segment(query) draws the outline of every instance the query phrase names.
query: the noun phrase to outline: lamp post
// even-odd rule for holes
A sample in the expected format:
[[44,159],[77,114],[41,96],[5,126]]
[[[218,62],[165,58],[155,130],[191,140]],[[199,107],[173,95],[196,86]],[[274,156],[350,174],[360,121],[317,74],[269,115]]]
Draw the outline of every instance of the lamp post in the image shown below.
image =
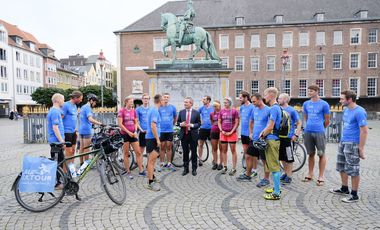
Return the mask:
[[102,49],[99,54],[98,59],[100,67],[101,73],[101,106],[103,109],[104,105],[103,88],[103,69],[105,62],[105,58],[103,54],[103,53]]
[[281,80],[281,92],[284,93],[285,91],[285,79],[286,67],[289,61],[288,49],[284,49],[281,57],[283,68],[283,72]]

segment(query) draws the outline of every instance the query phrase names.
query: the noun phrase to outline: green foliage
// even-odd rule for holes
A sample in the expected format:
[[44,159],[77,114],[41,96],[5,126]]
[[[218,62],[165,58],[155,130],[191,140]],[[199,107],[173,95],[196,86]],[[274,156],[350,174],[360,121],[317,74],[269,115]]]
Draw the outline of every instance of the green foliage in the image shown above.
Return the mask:
[[[33,100],[37,102],[39,104],[44,105],[48,107],[52,107],[51,97],[56,93],[60,93],[65,96],[65,101],[69,100],[69,96],[72,91],[74,91],[74,89],[69,89],[65,90],[57,88],[47,88],[39,87],[31,96]],[[78,89],[83,93],[83,101],[81,105],[87,103],[87,95],[91,93],[97,95],[99,99],[97,106],[101,106],[101,87],[96,85],[92,85],[88,86],[85,86]],[[104,88],[103,87],[104,102],[104,106],[107,107],[112,107],[116,106],[116,101],[112,96],[112,90]]]

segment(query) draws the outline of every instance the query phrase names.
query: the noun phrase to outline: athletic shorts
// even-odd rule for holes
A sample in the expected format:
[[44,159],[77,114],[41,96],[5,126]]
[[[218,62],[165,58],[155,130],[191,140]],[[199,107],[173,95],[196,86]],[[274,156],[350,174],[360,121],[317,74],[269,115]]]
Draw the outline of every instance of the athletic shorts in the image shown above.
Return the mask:
[[210,137],[211,129],[200,129],[199,132],[199,140],[210,140]]
[[304,144],[306,148],[308,154],[315,154],[317,148],[317,153],[320,157],[321,156],[325,153],[326,144],[326,140],[325,135],[324,133],[309,133],[307,132],[303,134],[304,140]]
[[241,135],[241,141],[243,145],[249,145],[250,141],[250,137],[249,136]]
[[92,134],[81,134],[79,135],[81,139],[91,139],[92,138]]
[[279,140],[278,140],[267,140],[268,146],[265,152],[266,163],[265,166],[268,169],[264,171],[275,172],[280,172],[279,152],[280,142]]
[[147,154],[152,153],[150,152],[156,151],[158,153],[160,152],[160,148],[157,144],[157,143],[156,139],[146,139],[146,150]]
[[219,140],[220,138],[220,132],[211,132],[210,134],[210,138],[215,140]]
[[65,142],[69,142],[72,144],[70,145],[66,145],[66,147],[72,147],[72,145],[75,145],[77,140],[77,136],[76,132],[72,133],[66,133],[64,134],[65,138]]
[[290,163],[294,162],[294,158],[291,144],[291,138],[280,138],[280,144],[279,155],[279,159],[280,161],[284,161],[288,163]]
[[349,142],[341,142],[338,147],[336,170],[339,172],[343,172],[347,174],[349,176],[359,176],[360,174],[360,163],[359,150],[359,146],[357,143]]
[[220,139],[221,143],[236,143],[238,139],[238,137],[237,132],[235,132],[229,136],[223,135],[224,134],[220,133]]
[[160,136],[160,141],[163,142],[167,141],[172,142],[173,140],[173,132],[168,132],[170,133],[161,133]]
[[124,142],[124,143],[128,142],[131,143],[136,142],[139,140],[137,138],[129,136],[128,134],[122,134],[122,135]]
[[256,157],[262,160],[265,160],[265,151],[260,150],[254,147],[253,145],[253,141],[251,140],[249,143],[248,149],[247,150],[247,154],[251,156]]
[[62,147],[50,145],[51,147],[51,152],[50,150],[51,157],[53,160],[57,159],[58,164],[64,160],[64,152]]
[[139,142],[139,146],[142,147],[146,147],[146,139],[145,137],[146,133],[144,133],[140,132],[139,135],[139,139],[138,137]]

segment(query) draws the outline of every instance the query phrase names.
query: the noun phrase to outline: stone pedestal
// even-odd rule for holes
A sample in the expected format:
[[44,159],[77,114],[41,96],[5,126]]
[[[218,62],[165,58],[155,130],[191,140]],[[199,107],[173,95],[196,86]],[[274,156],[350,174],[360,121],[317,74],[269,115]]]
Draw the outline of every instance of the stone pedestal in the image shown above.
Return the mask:
[[202,104],[202,100],[203,96],[207,95],[211,96],[212,100],[221,100],[228,95],[229,89],[229,76],[232,70],[233,69],[228,69],[222,68],[220,63],[216,61],[199,61],[179,60],[174,62],[168,61],[164,61],[156,63],[156,69],[149,69],[143,70],[149,75],[149,93],[152,98],[155,94],[168,92],[171,96],[170,103],[176,106],[178,110],[183,108],[183,101],[185,97],[189,96],[194,99],[194,108],[199,108]]

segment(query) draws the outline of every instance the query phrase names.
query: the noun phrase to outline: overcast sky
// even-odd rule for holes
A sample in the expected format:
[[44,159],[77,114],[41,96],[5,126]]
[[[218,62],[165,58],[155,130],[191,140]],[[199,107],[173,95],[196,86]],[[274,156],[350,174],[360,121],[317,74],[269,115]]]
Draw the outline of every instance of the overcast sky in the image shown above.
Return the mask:
[[1,0],[0,7],[1,11],[0,16],[1,19],[11,24],[16,25],[21,29],[32,34],[42,43],[46,43],[54,49],[57,58],[64,58],[78,53],[86,56],[99,53],[102,48],[106,58],[116,65],[116,37],[112,32],[122,29],[141,18],[170,0],[61,0]]

